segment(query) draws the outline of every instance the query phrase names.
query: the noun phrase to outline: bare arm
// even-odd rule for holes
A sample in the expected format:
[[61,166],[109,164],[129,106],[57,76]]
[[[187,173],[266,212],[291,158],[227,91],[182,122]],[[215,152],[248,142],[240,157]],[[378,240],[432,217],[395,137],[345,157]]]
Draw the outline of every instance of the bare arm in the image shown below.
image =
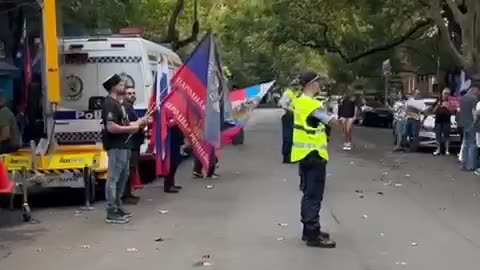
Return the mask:
[[140,127],[137,121],[130,123],[130,125],[128,126],[122,126],[117,124],[112,121],[108,121],[106,127],[108,132],[114,134],[130,133],[134,133],[138,132]]

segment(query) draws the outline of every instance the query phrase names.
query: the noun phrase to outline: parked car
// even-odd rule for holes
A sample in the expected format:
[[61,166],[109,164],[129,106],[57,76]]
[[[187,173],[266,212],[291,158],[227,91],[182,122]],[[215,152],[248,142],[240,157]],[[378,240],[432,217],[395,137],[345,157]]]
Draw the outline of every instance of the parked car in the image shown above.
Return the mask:
[[390,108],[386,108],[385,105],[378,101],[368,101],[365,105],[361,107],[361,110],[359,118],[360,123],[366,126],[383,126],[391,129],[393,123],[394,117],[392,110]]
[[[436,102],[437,98],[425,98],[423,100],[427,108],[421,119],[421,127],[419,133],[418,144],[419,142],[418,148],[434,148],[438,147],[436,140],[435,129],[434,131],[435,123],[435,115],[433,112],[433,107]],[[460,135],[458,130],[458,126],[454,115],[451,115],[451,120],[450,147],[460,147],[461,143]],[[393,134],[394,139],[394,143],[396,143],[397,136],[396,135],[396,129],[394,129]],[[396,115],[394,122],[402,119]]]

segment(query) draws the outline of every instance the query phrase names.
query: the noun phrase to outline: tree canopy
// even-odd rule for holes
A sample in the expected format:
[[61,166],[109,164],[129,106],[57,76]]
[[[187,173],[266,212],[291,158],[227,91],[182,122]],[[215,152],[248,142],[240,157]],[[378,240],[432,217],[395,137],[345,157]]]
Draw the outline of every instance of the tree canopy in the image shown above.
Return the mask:
[[[204,32],[213,31],[217,36],[225,62],[232,72],[234,84],[240,87],[276,78],[282,84],[288,83],[301,70],[312,69],[318,72],[328,72],[334,80],[347,84],[359,78],[380,78],[381,63],[388,58],[393,59],[394,67],[406,63],[405,58],[420,73],[433,73],[438,67],[445,71],[455,66],[467,70],[471,76],[479,73],[476,68],[480,63],[480,0],[334,0],[200,0],[105,0],[101,1],[87,0],[62,0],[66,25],[83,25],[87,28],[110,28],[114,31],[126,26],[139,26],[144,28],[146,37],[158,42],[168,42],[182,55],[187,55]],[[442,62],[437,67],[439,56]]]

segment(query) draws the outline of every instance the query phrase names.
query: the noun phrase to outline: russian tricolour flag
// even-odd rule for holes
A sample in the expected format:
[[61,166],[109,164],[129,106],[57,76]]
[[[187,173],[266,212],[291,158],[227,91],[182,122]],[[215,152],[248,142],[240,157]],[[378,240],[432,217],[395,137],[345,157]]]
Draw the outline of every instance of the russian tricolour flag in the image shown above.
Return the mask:
[[170,82],[170,73],[167,59],[164,57],[158,66],[156,71],[150,108],[156,108],[154,115],[153,113],[154,122],[153,120],[151,146],[156,156],[156,171],[157,175],[166,175],[170,166],[170,157],[169,153],[170,143],[170,139],[167,132],[165,140],[162,140],[162,134],[166,132],[162,129],[168,128],[162,123],[162,104],[167,96],[171,91]]

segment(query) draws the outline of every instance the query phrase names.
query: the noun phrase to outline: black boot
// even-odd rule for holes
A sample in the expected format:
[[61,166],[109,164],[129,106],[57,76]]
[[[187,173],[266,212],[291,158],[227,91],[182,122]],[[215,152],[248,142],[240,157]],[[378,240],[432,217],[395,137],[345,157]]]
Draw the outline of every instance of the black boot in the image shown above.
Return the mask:
[[169,189],[164,189],[164,192],[167,193],[174,194],[179,193],[179,190],[172,188],[167,188]]
[[[320,237],[327,239],[330,239],[330,234],[326,232],[320,231]],[[302,236],[302,241],[307,241],[308,239],[308,238],[304,233]]]
[[329,248],[334,248],[336,247],[336,243],[332,240],[328,238],[325,238],[320,235],[318,237],[314,237],[306,240],[306,245],[310,247]]

